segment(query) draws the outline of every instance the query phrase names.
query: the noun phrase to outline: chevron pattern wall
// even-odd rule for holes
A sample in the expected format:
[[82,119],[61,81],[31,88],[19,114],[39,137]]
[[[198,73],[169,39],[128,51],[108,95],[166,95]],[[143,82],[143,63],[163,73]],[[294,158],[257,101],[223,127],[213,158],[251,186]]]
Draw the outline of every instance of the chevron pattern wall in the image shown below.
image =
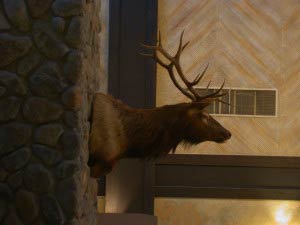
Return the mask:
[[[182,57],[182,64],[186,73],[191,80],[209,62],[210,66],[201,84],[204,88],[211,79],[213,86],[220,86],[225,77],[227,88],[247,88],[278,89],[278,117],[234,117],[216,116],[218,120],[233,133],[233,137],[228,143],[221,145],[210,143],[205,143],[187,150],[180,146],[178,153],[209,154],[270,155],[286,155],[293,156],[300,155],[300,95],[300,0],[294,0],[164,0],[159,0],[159,28],[161,32],[164,46],[171,51],[176,49],[181,31],[185,30],[185,40],[191,41]],[[158,66],[157,85],[157,106],[187,101],[175,88],[164,69]]]

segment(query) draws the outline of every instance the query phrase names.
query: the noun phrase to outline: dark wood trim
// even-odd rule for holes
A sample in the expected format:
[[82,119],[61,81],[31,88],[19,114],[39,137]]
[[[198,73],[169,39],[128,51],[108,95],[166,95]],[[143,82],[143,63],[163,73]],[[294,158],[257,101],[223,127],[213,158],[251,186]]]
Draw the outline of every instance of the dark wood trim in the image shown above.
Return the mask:
[[[155,196],[154,188],[155,176],[154,178],[155,172],[155,167],[153,161],[145,162],[144,177],[144,211],[149,214],[154,214],[154,194]],[[157,41],[158,19],[157,15],[158,11],[158,0],[147,0],[146,9],[147,7],[147,25],[148,29],[146,31],[146,44],[155,45]],[[146,66],[146,78],[145,89],[148,94],[148,98],[146,98],[145,104],[146,108],[152,108],[156,106],[156,63],[153,61],[145,58]]]
[[257,199],[275,199],[300,200],[300,157],[282,157],[260,156],[244,156],[210,155],[179,155],[170,155],[156,162],[155,169],[155,196],[160,197],[185,197],[214,198]]
[[109,28],[110,32],[109,41],[109,63],[108,70],[109,74],[108,89],[109,94],[121,100],[132,107],[151,108],[155,106],[156,80],[156,65],[154,61],[139,54],[143,50],[141,43],[153,44],[156,43],[157,27],[157,0],[128,0],[124,1],[118,0],[110,0],[110,23]]
[[[157,40],[158,20],[158,0],[145,0],[147,1],[146,5],[147,21],[147,25],[145,43],[151,45],[156,45]],[[145,100],[145,106],[148,108],[152,108],[156,106],[156,63],[152,60],[148,58],[144,57],[145,62],[146,66],[145,72],[146,76],[145,83],[145,90],[148,95],[146,99]]]
[[219,188],[211,187],[207,188],[199,187],[168,187],[162,186],[164,187],[156,187],[155,189],[156,197],[160,197],[179,198],[183,197],[186,198],[207,198],[230,199],[262,199],[267,200],[265,199],[272,200],[300,200],[300,193],[299,189],[283,189],[251,188]]
[[[109,58],[109,82],[108,86],[109,94],[121,100],[125,103],[133,107],[144,108],[151,108],[155,106],[156,81],[156,65],[154,61],[144,57],[139,54],[142,50],[140,43],[152,44],[156,44],[157,28],[157,0],[110,0],[110,17]],[[152,162],[145,162],[128,159],[120,161],[112,173],[107,176],[107,200],[110,201],[109,196],[117,195],[119,199],[112,199],[117,207],[129,213],[144,213],[153,214],[154,208],[154,166]]]
[[205,165],[209,166],[230,166],[251,167],[268,167],[275,168],[273,167],[290,168],[300,168],[300,157],[271,156],[255,156],[233,155],[211,155],[189,154],[170,154],[165,157],[160,159],[155,163],[158,165],[164,165],[162,164],[169,165],[197,165],[201,166]]
[[120,57],[121,53],[120,46],[121,45],[120,41],[121,25],[120,27],[121,13],[121,5],[122,1],[120,0],[111,0],[109,3],[109,52],[108,69],[109,73],[108,86],[108,93],[117,98],[120,98]]

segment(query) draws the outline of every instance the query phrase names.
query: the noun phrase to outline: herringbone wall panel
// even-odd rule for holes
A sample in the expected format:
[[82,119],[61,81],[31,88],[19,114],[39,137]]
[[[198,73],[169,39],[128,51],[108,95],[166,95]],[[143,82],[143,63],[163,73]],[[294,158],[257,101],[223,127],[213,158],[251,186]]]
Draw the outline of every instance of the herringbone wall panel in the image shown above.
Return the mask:
[[[295,0],[159,0],[159,28],[161,32],[164,46],[171,51],[176,49],[181,31],[185,30],[185,40],[191,41],[182,57],[182,63],[185,72],[190,80],[210,62],[210,66],[205,77],[201,83],[204,88],[209,80],[213,81],[212,86],[219,86],[226,78],[226,87],[243,88],[270,88],[278,90],[278,117],[262,118],[264,117],[216,116],[217,120],[232,132],[232,139],[225,144],[205,143],[187,150],[180,146],[178,153],[227,154],[258,155],[288,155],[293,156],[300,155],[300,22],[300,0]],[[166,71],[158,66],[157,85],[157,105],[171,104],[183,101],[187,101],[173,85]]]

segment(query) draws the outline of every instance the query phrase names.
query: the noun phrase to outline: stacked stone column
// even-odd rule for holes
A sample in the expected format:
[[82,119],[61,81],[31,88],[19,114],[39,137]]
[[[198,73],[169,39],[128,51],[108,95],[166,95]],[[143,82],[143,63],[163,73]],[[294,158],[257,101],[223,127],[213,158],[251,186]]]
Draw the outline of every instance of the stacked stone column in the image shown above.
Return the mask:
[[91,103],[91,93],[98,89],[99,67],[99,42],[98,35],[100,31],[99,19],[100,5],[100,0],[0,0],[0,224],[7,225],[62,225],[66,224],[91,225],[96,224],[96,182],[89,177],[89,170],[87,166],[88,154],[89,115]]

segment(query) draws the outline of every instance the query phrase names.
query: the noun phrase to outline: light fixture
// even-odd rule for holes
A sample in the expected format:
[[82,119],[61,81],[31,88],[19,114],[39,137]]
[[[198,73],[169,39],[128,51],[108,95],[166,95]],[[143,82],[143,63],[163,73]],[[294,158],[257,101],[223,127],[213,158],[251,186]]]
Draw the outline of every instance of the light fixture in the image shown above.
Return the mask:
[[292,214],[287,204],[281,204],[277,209],[275,213],[275,220],[276,224],[281,225],[289,225],[290,221],[292,217]]

